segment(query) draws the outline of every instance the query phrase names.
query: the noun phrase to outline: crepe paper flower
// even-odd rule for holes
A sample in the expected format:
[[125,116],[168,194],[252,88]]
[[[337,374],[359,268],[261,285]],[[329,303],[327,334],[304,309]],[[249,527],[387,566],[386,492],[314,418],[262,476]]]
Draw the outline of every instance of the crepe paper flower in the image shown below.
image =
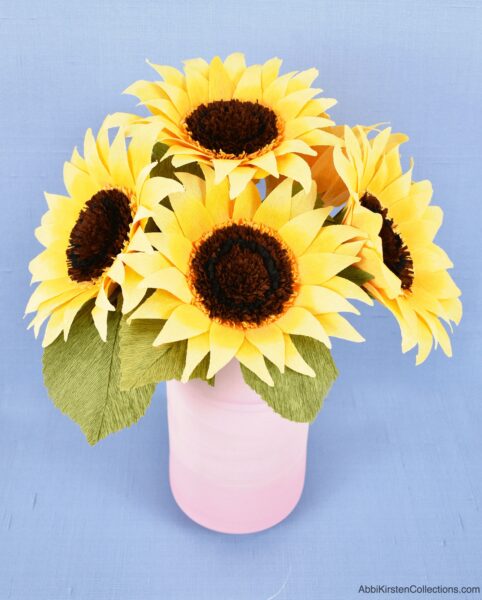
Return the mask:
[[131,315],[130,319],[159,319],[165,321],[153,345],[157,346],[187,340],[187,356],[182,380],[186,381],[197,365],[209,354],[208,378],[212,377],[234,357],[270,386],[274,384],[263,357],[267,358],[283,372],[286,367],[313,378],[315,373],[298,352],[290,335],[309,336],[331,347],[329,335],[357,342],[364,340],[339,312],[359,312],[346,298],[372,303],[360,287],[338,274],[357,261],[363,241],[351,242],[360,232],[352,227],[339,225],[323,226],[330,208],[315,209],[316,185],[312,185],[308,193],[302,191],[291,197],[293,180],[285,179],[262,202],[258,189],[252,182],[231,202],[226,180],[216,185],[212,169],[204,167],[205,181],[188,174],[179,174],[186,191],[169,195],[173,211],[160,205],[154,218],[161,232],[148,234],[150,240],[167,265],[148,274],[141,285],[156,291]]
[[313,146],[337,144],[339,139],[324,129],[333,124],[325,112],[337,102],[331,98],[315,97],[323,90],[310,87],[319,72],[314,68],[278,76],[282,60],[273,58],[262,65],[246,66],[243,53],[233,53],[223,61],[217,56],[209,63],[200,58],[184,62],[184,74],[169,66],[151,65],[164,80],[157,82],[137,81],[124,92],[135,95],[153,114],[146,119],[122,113],[113,114],[109,120],[110,125],[159,122],[163,127],[158,139],[170,146],[168,154],[174,156],[173,165],[178,166],[196,161],[214,168],[216,184],[229,177],[231,198],[238,196],[252,179],[285,176],[299,182],[308,193],[311,186],[311,176],[306,157],[316,155]]
[[400,162],[399,144],[391,144],[391,133],[388,127],[371,140],[362,128],[344,128],[345,147],[335,149],[333,158],[336,169],[348,189],[349,197],[344,223],[358,228],[369,236],[369,241],[363,247],[360,255],[362,260],[356,265],[375,276],[364,285],[368,292],[390,310],[398,321],[401,331],[403,353],[418,345],[417,364],[422,363],[430,353],[434,341],[441,346],[446,355],[451,356],[451,343],[446,330],[441,323],[440,318],[451,327],[451,322],[458,324],[462,316],[461,293],[446,270],[454,266],[447,255],[433,240],[442,222],[443,214],[440,207],[430,205],[433,187],[429,181],[412,182],[412,166],[404,174]]
[[[64,180],[68,195],[45,194],[49,209],[36,230],[36,238],[47,248],[30,262],[32,282],[40,282],[30,299],[25,313],[37,312],[31,323],[37,336],[43,323],[48,319],[43,342],[44,347],[53,342],[62,331],[66,340],[73,321],[80,308],[89,300],[95,298],[92,317],[102,339],[106,340],[108,312],[116,310],[110,299],[112,292],[120,285],[122,289],[124,313],[134,309],[145,295],[145,290],[138,287],[145,263],[158,263],[159,256],[154,254],[143,230],[143,225],[151,214],[153,206],[170,193],[182,189],[180,182],[159,177],[148,178],[151,167],[151,150],[159,130],[158,125],[150,125],[138,133],[127,146],[124,133],[120,129],[110,145],[107,129],[101,128],[96,140],[90,128],[86,133],[84,141],[84,158],[75,149],[70,160],[64,164]],[[138,259],[140,250],[144,252],[141,264]]]

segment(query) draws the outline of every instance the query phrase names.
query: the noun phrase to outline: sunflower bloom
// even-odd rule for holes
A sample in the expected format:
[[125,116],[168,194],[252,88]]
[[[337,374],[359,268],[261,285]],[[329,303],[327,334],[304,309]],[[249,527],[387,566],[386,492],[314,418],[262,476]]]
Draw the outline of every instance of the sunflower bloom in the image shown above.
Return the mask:
[[[33,282],[40,282],[30,299],[25,312],[37,312],[30,325],[37,336],[43,323],[48,319],[43,342],[44,347],[54,341],[61,332],[67,337],[74,318],[85,302],[95,299],[92,317],[102,339],[106,340],[108,312],[116,309],[109,299],[117,287],[122,289],[124,313],[134,309],[144,296],[145,290],[138,287],[146,263],[159,265],[161,256],[153,253],[143,228],[155,205],[169,193],[183,189],[179,182],[159,177],[149,179],[151,149],[160,127],[153,125],[145,128],[127,145],[124,133],[120,129],[111,145],[106,129],[102,127],[96,139],[90,129],[85,136],[83,158],[75,149],[70,160],[64,164],[64,181],[68,195],[45,194],[49,208],[36,231],[36,237],[46,249],[29,264]],[[143,258],[139,263],[140,251]]]
[[330,335],[357,342],[364,340],[339,312],[359,312],[346,298],[372,302],[361,288],[338,274],[359,260],[358,254],[363,241],[352,241],[360,232],[349,226],[323,226],[330,209],[315,209],[316,187],[313,183],[309,193],[302,191],[291,197],[293,180],[285,179],[262,201],[256,186],[251,182],[232,202],[227,180],[216,185],[212,169],[204,167],[205,181],[188,174],[179,174],[186,191],[169,195],[173,211],[160,206],[154,218],[161,232],[148,234],[150,241],[168,266],[153,270],[140,285],[156,291],[131,315],[131,319],[162,319],[154,346],[187,340],[187,353],[183,380],[187,380],[197,365],[209,354],[208,377],[212,377],[234,357],[269,385],[274,384],[263,358],[267,358],[283,372],[286,367],[308,376],[316,375],[298,352],[290,335],[311,336],[330,347]]
[[412,167],[404,174],[400,162],[399,146],[387,128],[370,140],[362,128],[352,129],[345,127],[345,147],[335,149],[333,156],[335,168],[346,186],[349,196],[344,222],[368,234],[369,240],[362,248],[359,266],[375,277],[364,285],[367,291],[393,313],[401,328],[403,353],[418,345],[416,363],[420,364],[428,357],[434,343],[441,346],[446,355],[451,356],[451,342],[441,320],[451,326],[451,322],[458,324],[462,316],[461,293],[446,270],[454,266],[447,255],[433,240],[442,222],[443,214],[439,207],[431,205],[432,187],[429,181],[412,182]]
[[315,69],[278,75],[282,60],[274,58],[261,65],[246,66],[243,53],[233,53],[223,61],[217,56],[209,63],[201,59],[184,61],[184,74],[171,67],[151,64],[163,81],[137,81],[125,91],[134,95],[151,111],[152,116],[144,119],[133,115],[118,113],[109,118],[111,125],[160,122],[163,128],[158,139],[170,146],[167,156],[172,155],[174,167],[196,161],[212,167],[215,172],[215,182],[219,183],[227,177],[230,184],[230,197],[234,198],[241,193],[250,181],[261,179],[269,175],[275,177],[285,176],[299,182],[308,193],[311,186],[311,174],[306,158],[317,155],[312,146],[339,144],[339,138],[324,129],[334,124],[325,112],[337,102],[331,98],[315,97],[323,90],[310,87],[319,72]]

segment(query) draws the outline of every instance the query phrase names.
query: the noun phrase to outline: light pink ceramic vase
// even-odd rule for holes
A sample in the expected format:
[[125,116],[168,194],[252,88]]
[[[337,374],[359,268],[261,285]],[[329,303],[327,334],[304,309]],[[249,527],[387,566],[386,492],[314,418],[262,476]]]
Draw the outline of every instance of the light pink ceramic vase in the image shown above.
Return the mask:
[[294,423],[279,416],[254,392],[245,384],[237,361],[233,361],[217,374],[215,388],[197,379],[185,384],[174,381],[167,382],[168,415],[170,454],[170,482],[173,495],[180,508],[193,520],[203,526],[216,531],[235,534],[257,532],[268,528],[285,519],[299,501],[303,489],[305,474],[308,424]]

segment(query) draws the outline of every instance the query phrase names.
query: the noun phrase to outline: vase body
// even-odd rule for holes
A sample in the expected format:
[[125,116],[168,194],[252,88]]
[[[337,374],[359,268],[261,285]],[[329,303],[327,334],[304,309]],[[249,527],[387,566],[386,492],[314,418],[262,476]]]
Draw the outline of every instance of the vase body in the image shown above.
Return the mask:
[[237,361],[233,361],[216,375],[216,386],[212,387],[198,379],[184,384],[176,381],[167,382],[168,419],[170,452],[169,469],[171,490],[178,505],[192,520],[207,528],[224,533],[250,533],[266,529],[282,521],[295,507],[302,493],[305,477],[308,424],[291,422],[275,413],[244,381]]

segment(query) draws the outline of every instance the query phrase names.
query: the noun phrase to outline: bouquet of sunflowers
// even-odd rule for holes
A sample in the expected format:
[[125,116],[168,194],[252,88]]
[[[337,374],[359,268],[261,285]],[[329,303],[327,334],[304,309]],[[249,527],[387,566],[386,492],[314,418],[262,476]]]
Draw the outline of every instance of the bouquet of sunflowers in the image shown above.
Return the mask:
[[311,86],[319,73],[315,69],[279,75],[281,60],[274,58],[261,65],[247,66],[241,52],[225,58],[185,60],[184,73],[170,66],[151,65],[158,75],[156,81],[137,81],[125,91],[137,97],[150,115],[109,114],[96,136],[88,129],[81,153],[76,148],[64,168],[65,195],[45,193],[48,209],[35,233],[44,250],[29,264],[33,282],[39,283],[28,302],[27,313],[36,313],[30,324],[37,336],[44,322],[44,380],[55,405],[79,424],[91,444],[137,421],[145,412],[158,382],[176,379],[185,382],[195,377],[215,386],[217,373],[233,360],[239,361],[245,382],[281,416],[294,421],[312,422],[337,374],[330,352],[332,337],[360,343],[363,339],[342,313],[360,313],[352,302],[381,303],[394,315],[400,325],[403,353],[417,347],[416,363],[423,362],[435,344],[450,357],[451,345],[445,324],[459,323],[462,312],[459,290],[446,270],[453,266],[446,253],[433,241],[442,221],[442,209],[430,204],[432,193],[430,181],[412,181],[412,167],[402,170],[399,148],[407,137],[378,126],[336,126],[327,112],[336,102],[319,94],[322,90]]

